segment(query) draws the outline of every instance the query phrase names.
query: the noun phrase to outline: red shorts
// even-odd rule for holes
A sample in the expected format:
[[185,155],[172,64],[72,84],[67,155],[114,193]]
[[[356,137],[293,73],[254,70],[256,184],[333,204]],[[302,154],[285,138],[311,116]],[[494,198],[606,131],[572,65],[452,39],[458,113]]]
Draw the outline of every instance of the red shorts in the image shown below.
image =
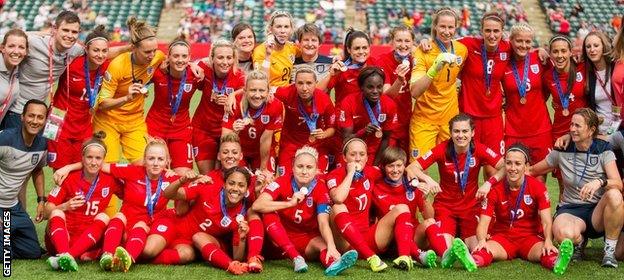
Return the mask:
[[549,131],[537,135],[526,137],[520,137],[506,136],[505,141],[507,148],[516,143],[519,142],[528,147],[530,152],[531,161],[529,162],[533,165],[544,159],[549,153],[552,149],[553,140],[551,132]]
[[81,148],[84,140],[74,139],[59,139],[56,141],[48,141],[48,153],[47,157],[48,165],[55,170],[59,169],[69,164],[79,162],[81,161],[82,153]]
[[376,223],[364,230],[360,232],[362,236],[366,241],[367,244],[369,248],[375,252],[376,254],[380,254],[385,252],[385,250],[381,250],[377,245],[375,238],[376,231],[377,227]]
[[475,125],[475,135],[473,139],[478,142],[497,152],[501,155],[505,154],[504,129],[504,124],[502,114],[501,115],[493,117],[477,118],[479,117],[472,117]]
[[193,131],[192,141],[193,149],[193,154],[196,161],[212,160],[216,160],[220,139],[220,133],[216,134],[205,131],[198,128],[194,128]]
[[183,226],[175,226],[175,217],[161,217],[152,224],[149,234],[151,235],[154,234],[162,236],[165,240],[167,248],[172,248],[179,244],[192,245],[192,237],[194,233],[189,231]]
[[463,239],[476,235],[476,229],[478,224],[479,210],[478,208],[472,209],[468,209],[465,211],[458,211],[454,212],[442,207],[434,207],[435,211],[435,218],[440,224],[441,232],[454,236],[458,236]]
[[[241,165],[248,167],[252,170],[260,169],[260,163],[261,159],[259,154],[257,155],[248,156],[247,154],[243,153],[243,164]],[[270,155],[267,164],[268,165],[264,167],[270,172],[275,173],[276,167],[276,160],[274,156]],[[274,152],[272,148],[270,154],[274,154]]]
[[320,235],[316,232],[296,232],[298,233],[291,232],[287,232],[288,237],[289,239],[294,245],[297,251],[304,257],[305,253],[307,247],[311,240],[315,238]]
[[531,235],[519,238],[517,237],[512,238],[506,234],[496,234],[489,239],[498,243],[503,247],[507,254],[509,260],[511,260],[518,257],[527,260],[530,252],[534,245],[540,242],[544,241],[543,237],[536,235]]
[[183,167],[192,168],[193,166],[193,147],[188,139],[169,139],[166,140],[169,151],[171,158],[171,168]]
[[[297,149],[301,148],[294,145],[283,145],[280,147],[280,151],[278,159],[277,170],[277,175],[281,175],[292,172],[293,159]],[[319,154],[318,167],[321,173],[327,173],[329,166],[329,160],[328,155],[318,150]]]
[[[52,241],[49,230],[46,226],[46,230],[44,236],[44,242],[49,255],[52,256],[56,255],[59,253],[56,249],[56,245]],[[95,245],[90,248],[91,250],[86,251],[83,255],[87,254],[93,256],[94,259],[98,257],[101,253],[101,249],[104,237],[101,237]],[[88,228],[88,224],[82,230],[78,231],[71,231],[67,228],[69,235],[69,239],[68,247],[71,248],[82,233],[82,232]]]

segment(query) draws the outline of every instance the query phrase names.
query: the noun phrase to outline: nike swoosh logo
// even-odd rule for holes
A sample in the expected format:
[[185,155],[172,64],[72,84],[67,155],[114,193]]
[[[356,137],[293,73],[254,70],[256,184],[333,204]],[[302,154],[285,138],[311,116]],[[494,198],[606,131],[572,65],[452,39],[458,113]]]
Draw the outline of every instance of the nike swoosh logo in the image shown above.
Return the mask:
[[512,71],[507,71],[506,70],[505,75],[508,75],[512,73]]
[[347,83],[350,83],[354,81],[356,79],[347,79]]
[[204,201],[204,203],[203,203],[205,207],[210,208],[208,209],[212,209],[212,206],[208,204],[206,204],[208,203]]
[[453,166],[453,163],[445,162],[445,166]]
[[158,83],[159,86],[168,86],[168,84],[164,83]]
[[377,196],[379,199],[383,199],[389,196],[387,195],[379,195]]
[[361,118],[364,116],[355,115],[354,114],[353,119]]
[[508,202],[509,201],[505,201],[501,202],[502,205],[506,205]]
[[72,78],[72,81],[76,82],[81,81],[84,79],[76,78]]

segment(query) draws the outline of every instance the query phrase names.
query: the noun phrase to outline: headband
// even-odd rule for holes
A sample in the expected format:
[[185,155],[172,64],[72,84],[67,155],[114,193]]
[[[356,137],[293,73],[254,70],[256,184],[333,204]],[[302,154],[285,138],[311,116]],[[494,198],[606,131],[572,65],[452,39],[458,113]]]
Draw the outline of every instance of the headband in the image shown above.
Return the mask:
[[186,41],[182,40],[177,40],[173,42],[169,45],[169,46],[168,50],[171,51],[171,50],[174,46],[181,45],[185,46],[189,48],[190,48],[190,46]]
[[342,149],[342,153],[345,154],[347,146],[351,143],[355,141],[358,141],[362,143],[366,146],[367,146],[365,142],[361,139],[356,137],[353,137],[345,142]]
[[82,152],[84,154],[86,150],[90,147],[100,147],[102,149],[106,152],[107,151],[105,147],[101,144],[96,142],[93,142],[88,144],[83,147]]
[[529,158],[527,154],[523,149],[516,147],[512,147],[507,150],[507,153],[512,152],[519,152],[523,154],[525,158],[525,162],[529,162]]
[[568,46],[572,46],[572,42],[571,41],[567,36],[560,35],[556,35],[550,39],[549,44],[550,45],[555,41],[559,40],[563,40],[567,42],[570,45]]
[[96,40],[103,40],[107,42],[108,42],[108,39],[104,37],[100,36],[96,37],[95,37],[89,40],[85,43],[85,45],[89,45],[92,42]]
[[156,36],[154,35],[150,35],[148,36],[147,36],[136,41],[132,41],[132,44],[136,45],[137,44],[138,44],[143,41],[151,38],[156,38]]

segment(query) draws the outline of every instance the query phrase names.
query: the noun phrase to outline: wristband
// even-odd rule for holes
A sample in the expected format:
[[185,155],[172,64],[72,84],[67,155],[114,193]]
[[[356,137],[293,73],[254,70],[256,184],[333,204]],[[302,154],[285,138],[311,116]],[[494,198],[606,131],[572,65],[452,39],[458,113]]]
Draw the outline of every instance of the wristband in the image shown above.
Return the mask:
[[46,202],[47,202],[47,198],[44,196],[38,196],[37,199],[37,203]]
[[429,68],[426,74],[429,78],[433,79],[437,76],[438,72],[436,68],[436,66],[435,64]]
[[600,186],[603,188],[607,186],[608,180],[609,179],[604,180],[606,179],[599,178],[598,180],[600,181]]
[[487,181],[488,182],[492,185],[496,184],[497,182],[498,184],[498,181],[496,177],[495,176],[491,176]]

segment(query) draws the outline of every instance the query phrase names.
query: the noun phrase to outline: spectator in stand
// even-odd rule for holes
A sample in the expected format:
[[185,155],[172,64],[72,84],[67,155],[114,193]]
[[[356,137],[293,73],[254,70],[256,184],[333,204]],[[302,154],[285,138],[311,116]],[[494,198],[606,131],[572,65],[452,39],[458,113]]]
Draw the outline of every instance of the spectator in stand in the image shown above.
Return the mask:
[[560,25],[558,30],[557,31],[559,34],[567,36],[570,32],[570,24],[568,20],[564,18],[563,17],[560,21]]
[[622,24],[622,16],[618,15],[613,15],[612,19],[611,20],[611,26],[612,26],[614,30],[618,30]]
[[581,13],[584,12],[584,8],[580,2],[581,1],[577,1],[574,5],[572,10],[570,14],[570,18],[575,17],[579,18]]

